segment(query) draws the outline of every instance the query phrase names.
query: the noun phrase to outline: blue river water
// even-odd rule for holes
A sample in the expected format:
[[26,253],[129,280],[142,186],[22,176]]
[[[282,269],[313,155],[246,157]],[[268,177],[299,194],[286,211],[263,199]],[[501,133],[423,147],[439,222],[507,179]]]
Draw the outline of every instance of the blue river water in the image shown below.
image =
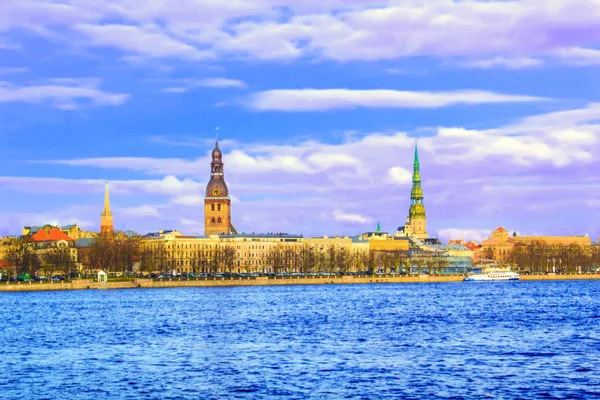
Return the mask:
[[0,399],[184,399],[287,398],[293,399],[484,398],[598,398],[600,394],[600,281],[540,282],[338,285],[257,287],[107,290],[12,293],[0,293]]

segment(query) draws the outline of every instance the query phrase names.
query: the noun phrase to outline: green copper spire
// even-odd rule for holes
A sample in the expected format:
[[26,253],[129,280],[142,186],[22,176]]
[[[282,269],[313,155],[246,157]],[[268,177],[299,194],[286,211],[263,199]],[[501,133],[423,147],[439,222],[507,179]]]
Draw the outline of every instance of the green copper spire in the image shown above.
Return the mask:
[[415,146],[414,159],[414,164],[417,165],[419,164],[418,151],[418,144],[419,143],[415,142]]
[[378,220],[377,227],[377,231],[375,232],[381,232],[380,223]]
[[422,189],[421,184],[420,167],[418,155],[418,146],[415,142],[414,164],[414,168],[412,180],[413,184],[411,192],[411,200],[410,217],[425,218],[425,208],[423,204],[423,200],[424,198]]

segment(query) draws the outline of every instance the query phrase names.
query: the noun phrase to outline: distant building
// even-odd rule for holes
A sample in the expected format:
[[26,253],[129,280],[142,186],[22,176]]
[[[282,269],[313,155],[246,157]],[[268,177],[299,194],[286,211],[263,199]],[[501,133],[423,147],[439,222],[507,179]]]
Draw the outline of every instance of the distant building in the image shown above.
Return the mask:
[[446,245],[440,244],[433,244],[429,245],[423,245],[418,248],[420,252],[416,256],[431,253],[445,260],[444,267],[440,272],[442,274],[466,274],[472,270],[474,263],[474,252],[468,248],[465,244],[450,244]]
[[548,245],[559,245],[563,246],[570,245],[575,245],[587,247],[591,246],[591,239],[587,236],[518,236],[515,231],[511,237],[508,231],[501,226],[492,232],[490,238],[482,241],[481,255],[485,258],[492,258],[496,260],[502,260],[506,261],[510,255],[515,245],[529,245],[536,242]]
[[77,223],[63,226],[55,226],[47,224],[42,226],[24,226],[22,230],[22,235],[27,237],[32,235],[39,231],[44,229],[47,227],[55,227],[62,231],[65,234],[75,240],[82,238],[90,238],[97,237],[97,233],[90,231],[86,231],[80,228]]
[[[74,267],[73,270],[79,269],[77,248],[75,246],[75,240],[67,235],[58,228],[56,227],[47,226],[39,230],[28,238],[28,242],[32,244],[34,250],[40,259],[42,269],[46,266],[55,262],[53,259],[53,253],[58,250],[65,249],[70,259],[70,264]],[[55,266],[58,268],[64,267],[64,264]],[[62,260],[63,263],[67,261]]]

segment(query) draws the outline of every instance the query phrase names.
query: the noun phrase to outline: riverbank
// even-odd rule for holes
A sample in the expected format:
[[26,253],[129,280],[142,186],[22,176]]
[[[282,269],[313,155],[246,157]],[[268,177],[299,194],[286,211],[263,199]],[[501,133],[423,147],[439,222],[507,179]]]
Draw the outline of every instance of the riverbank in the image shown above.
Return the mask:
[[[0,292],[43,291],[70,290],[84,290],[95,289],[99,290],[112,289],[157,288],[192,287],[217,287],[250,286],[306,285],[325,284],[370,284],[393,283],[424,283],[447,282],[460,282],[464,280],[464,275],[448,275],[440,276],[420,275],[418,276],[373,276],[361,277],[353,276],[331,277],[303,277],[268,279],[264,278],[205,279],[191,280],[167,280],[135,279],[131,281],[123,281],[100,283],[90,280],[80,279],[67,282],[27,282],[4,284],[0,284]],[[600,280],[600,274],[562,275],[522,275],[520,280],[525,281],[585,280]]]

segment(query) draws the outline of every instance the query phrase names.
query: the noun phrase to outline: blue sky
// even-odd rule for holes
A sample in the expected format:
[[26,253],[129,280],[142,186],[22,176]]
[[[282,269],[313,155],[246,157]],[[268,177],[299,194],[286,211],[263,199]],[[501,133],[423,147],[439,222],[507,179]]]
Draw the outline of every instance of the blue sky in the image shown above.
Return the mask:
[[233,206],[233,221],[238,231],[319,234],[352,234],[373,229],[380,220],[383,229],[392,232],[403,223],[408,213],[413,145],[418,138],[429,233],[442,238],[481,239],[499,225],[524,234],[600,234],[600,185],[597,177],[600,128],[600,3],[594,0],[451,1],[263,0],[216,2],[205,0],[156,1],[145,5],[132,0],[112,0],[103,2],[22,0],[7,3],[0,17],[0,154],[4,162],[0,180],[0,235],[18,233],[23,225],[76,223],[97,231],[105,179],[109,181],[115,228],[144,232],[175,228],[187,234],[202,234],[202,196],[209,173],[209,156],[218,126]]

